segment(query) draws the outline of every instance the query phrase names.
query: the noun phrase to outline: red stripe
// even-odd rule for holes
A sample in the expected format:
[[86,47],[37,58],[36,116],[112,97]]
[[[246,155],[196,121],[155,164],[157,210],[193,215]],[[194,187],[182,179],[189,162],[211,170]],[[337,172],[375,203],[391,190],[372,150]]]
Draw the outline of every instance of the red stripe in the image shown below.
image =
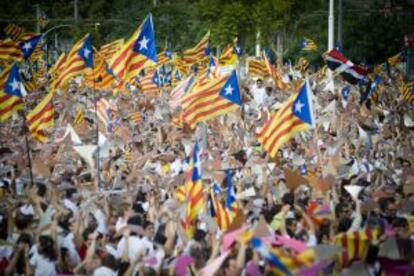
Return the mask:
[[22,100],[18,100],[14,102],[10,105],[5,108],[1,109],[0,110],[0,117],[1,117],[5,114],[9,112],[18,106],[18,105],[23,104],[23,101]]
[[[272,130],[271,129],[271,134],[265,137],[264,136],[263,145],[267,143],[272,136],[272,134],[278,131],[280,127],[281,127],[286,123],[292,119],[295,115],[293,113],[287,114],[287,117],[285,113],[286,112],[288,111],[284,110],[281,114],[277,120],[279,120]],[[283,118],[281,121],[280,119],[283,117]]]
[[192,125],[197,122],[198,118],[203,117],[207,115],[215,112],[219,110],[228,108],[229,107],[233,106],[233,103],[226,101],[228,102],[224,104],[216,107],[215,109],[208,110],[200,113],[196,113],[198,114],[193,118],[189,124]]
[[286,129],[277,135],[277,136],[273,141],[270,147],[270,151],[272,151],[274,147],[274,146],[280,138],[291,132],[293,128],[294,128],[299,125],[303,124],[303,122],[301,120],[297,119],[294,121],[293,121],[291,125]]
[[42,125],[46,123],[48,123],[53,120],[54,116],[53,114],[52,114],[47,117],[41,118],[41,119],[38,125],[35,127],[31,129],[30,128],[30,127],[28,128],[32,131],[30,132],[38,132]]
[[45,113],[52,110],[53,107],[51,103],[50,102],[46,104],[43,109],[39,110],[27,123],[29,126],[43,116],[44,114]]
[[361,240],[360,242],[360,237],[359,232],[354,232],[354,241],[353,239],[354,245],[354,252],[353,256],[354,260],[356,258],[361,258],[361,256],[359,256],[359,250],[360,244]]
[[343,236],[341,238],[342,249],[344,249],[346,250],[343,250],[341,256],[342,254],[342,267],[345,267],[348,263],[349,259],[348,258],[348,250],[347,252],[348,244],[348,238],[346,234],[343,234]]

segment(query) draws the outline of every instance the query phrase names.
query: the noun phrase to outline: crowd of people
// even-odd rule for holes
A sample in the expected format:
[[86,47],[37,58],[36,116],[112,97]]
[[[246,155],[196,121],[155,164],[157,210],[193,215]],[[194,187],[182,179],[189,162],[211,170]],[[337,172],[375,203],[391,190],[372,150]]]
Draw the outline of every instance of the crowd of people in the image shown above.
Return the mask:
[[[269,77],[255,77],[242,72],[238,75],[243,106],[238,110],[200,124],[194,132],[183,124],[179,109],[169,106],[169,87],[156,94],[145,94],[136,89],[112,97],[112,91],[94,92],[74,81],[68,93],[59,93],[54,100],[55,126],[48,143],[43,144],[30,141],[31,167],[28,159],[22,120],[18,115],[1,125],[0,210],[1,259],[0,270],[2,275],[94,275],[99,276],[122,275],[259,275],[410,275],[414,273],[414,167],[413,108],[403,101],[398,87],[399,71],[393,70],[391,76],[385,76],[376,101],[360,104],[361,93],[357,85],[351,86],[349,98],[343,99],[340,90],[347,84],[337,75],[333,84],[318,72],[291,70],[283,71],[283,78],[290,87],[288,91],[281,91]],[[317,128],[298,134],[281,148],[275,158],[271,158],[260,146],[256,136],[258,130],[302,82],[305,74],[309,77]],[[187,198],[179,195],[188,180],[188,162],[195,140],[199,141],[202,185],[204,190],[203,207],[194,222],[194,233],[190,237],[181,224],[186,214]],[[97,131],[97,120],[94,108],[96,96],[113,99],[119,121],[111,133],[101,126]],[[219,200],[225,205],[230,188],[226,172],[228,168],[235,201],[226,225],[221,224],[211,211],[211,190],[214,185],[221,190]],[[99,162],[85,158],[74,149],[78,146],[96,144],[98,131],[105,141],[99,144]],[[84,110],[84,121],[72,123],[78,110]],[[70,135],[63,137],[68,123],[73,125]]]

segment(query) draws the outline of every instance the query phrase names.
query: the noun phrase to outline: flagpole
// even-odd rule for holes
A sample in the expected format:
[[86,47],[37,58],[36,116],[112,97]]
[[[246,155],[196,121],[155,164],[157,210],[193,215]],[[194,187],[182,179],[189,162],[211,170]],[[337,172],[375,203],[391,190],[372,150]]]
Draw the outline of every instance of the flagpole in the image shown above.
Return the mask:
[[33,174],[31,156],[31,150],[28,137],[28,134],[26,120],[26,115],[24,111],[23,111],[22,115],[23,119],[23,129],[25,138],[26,150],[28,161],[29,173],[31,186],[32,185],[33,187],[34,183]]
[[[334,0],[330,0],[329,3],[329,8],[328,27],[328,52],[332,50],[334,47]],[[329,68],[327,72],[328,80],[328,81],[332,81],[333,77],[332,71]]]
[[96,129],[97,152],[96,156],[97,162],[96,160],[97,166],[97,182],[99,191],[103,191],[102,186],[100,174],[100,154],[99,135],[99,129],[98,110],[97,104],[98,102],[98,97],[95,89],[96,89],[95,83],[96,83],[95,77],[94,72],[95,74],[94,66],[92,66],[93,87],[93,92],[95,95],[95,109]]

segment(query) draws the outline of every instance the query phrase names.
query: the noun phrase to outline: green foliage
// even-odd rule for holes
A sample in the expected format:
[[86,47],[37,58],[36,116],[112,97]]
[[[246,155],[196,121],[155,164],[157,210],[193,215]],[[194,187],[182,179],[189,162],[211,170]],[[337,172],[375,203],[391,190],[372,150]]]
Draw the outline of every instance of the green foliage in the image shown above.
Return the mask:
[[[92,33],[94,45],[99,46],[119,38],[128,38],[150,11],[153,15],[158,47],[167,46],[176,51],[182,51],[195,45],[209,29],[211,33],[211,41],[213,45],[223,47],[232,41],[235,36],[239,36],[242,49],[253,55],[256,41],[256,34],[260,31],[260,44],[275,49],[277,35],[282,35],[286,58],[296,60],[302,55],[315,64],[321,62],[321,55],[327,48],[328,0],[225,0],[141,0],[137,1],[125,0],[97,0],[91,1],[79,0],[79,22],[69,29],[59,29],[58,39],[77,39],[88,32]],[[390,0],[373,0],[367,1],[345,0],[343,28],[344,46],[345,55],[357,62],[377,63],[401,50],[403,35],[414,29],[414,9],[404,0],[399,1],[401,8],[393,10],[386,15],[382,12]],[[35,9],[31,1],[16,0],[12,1],[0,1],[0,15],[4,22],[0,27],[4,27],[7,22],[16,22],[32,32],[35,28]],[[38,2],[43,10],[51,19],[48,28],[62,24],[73,24],[73,0],[43,0]],[[300,39],[304,36],[310,37],[320,46],[317,52],[301,52],[299,48]]]

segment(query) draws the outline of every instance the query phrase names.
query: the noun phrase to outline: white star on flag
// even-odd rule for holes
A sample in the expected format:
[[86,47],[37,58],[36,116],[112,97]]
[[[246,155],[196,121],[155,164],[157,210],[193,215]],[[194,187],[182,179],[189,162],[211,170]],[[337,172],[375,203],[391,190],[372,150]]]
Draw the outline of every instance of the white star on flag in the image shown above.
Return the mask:
[[12,79],[14,80],[9,84],[12,88],[13,91],[18,89],[19,87],[19,83],[16,79]]
[[25,52],[29,51],[32,47],[32,46],[30,42],[26,42],[23,46],[22,48],[26,51]]
[[232,95],[233,90],[235,90],[230,86],[232,85],[230,85],[226,87],[225,90],[225,95]]
[[139,41],[140,46],[139,48],[140,50],[144,49],[148,49],[147,46],[147,45],[149,41],[149,39],[147,39],[144,35],[141,41]]
[[302,104],[299,100],[295,105],[295,111],[301,113],[301,109],[303,108],[304,104]]
[[88,48],[86,48],[84,49],[84,53],[83,53],[85,58],[89,58],[88,57],[91,52]]

